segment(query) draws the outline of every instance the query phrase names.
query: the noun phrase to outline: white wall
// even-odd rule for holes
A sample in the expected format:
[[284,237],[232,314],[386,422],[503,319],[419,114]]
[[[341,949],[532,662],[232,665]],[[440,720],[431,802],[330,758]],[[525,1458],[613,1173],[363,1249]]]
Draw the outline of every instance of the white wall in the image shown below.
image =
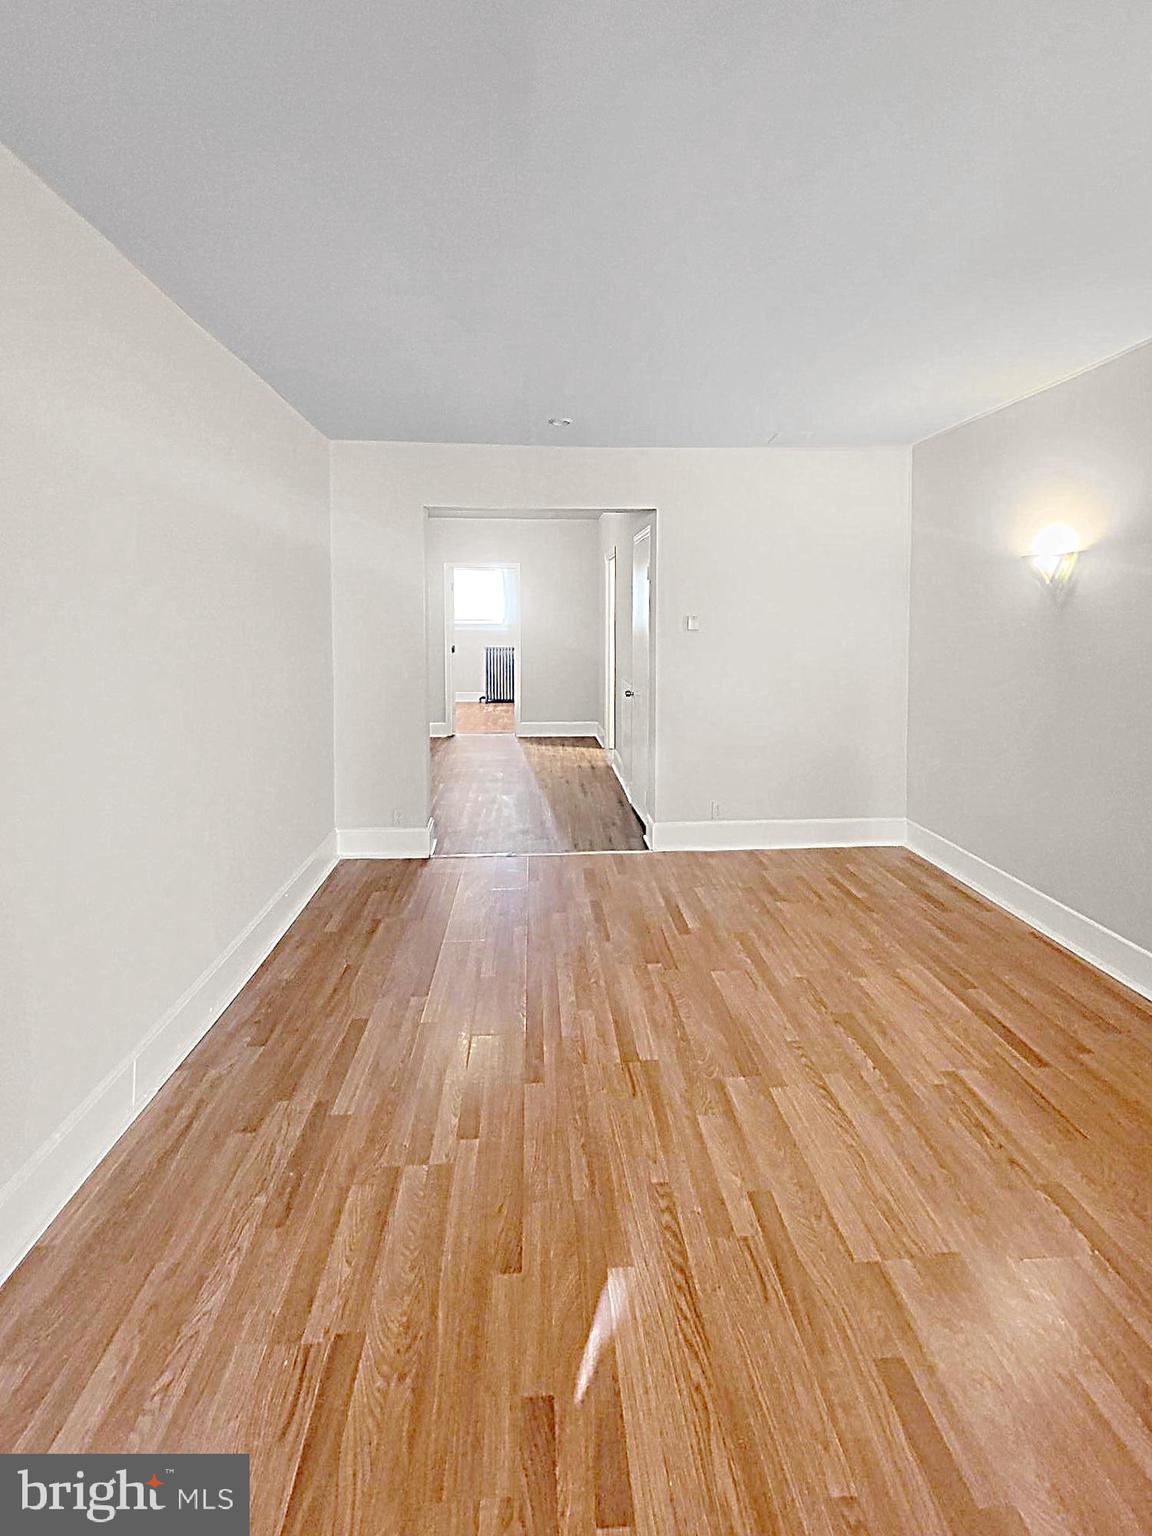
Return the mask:
[[[600,716],[601,664],[599,536],[595,519],[468,518],[430,518],[428,522],[426,590],[428,703],[430,723],[444,721],[444,564],[503,563],[520,566],[520,719],[524,723],[597,722]],[[472,633],[483,665],[483,646],[512,641]]]
[[[214,342],[18,161],[0,151],[0,494],[4,549],[0,567],[0,692],[5,708],[0,769],[3,857],[0,862],[0,1187],[0,1271],[76,1174],[124,1124],[136,1102],[165,1075],[194,1026],[188,1007],[154,1035],[182,996],[311,857],[333,828],[332,787],[329,521],[326,442],[238,360]],[[215,981],[222,987],[264,932],[255,929]],[[82,1126],[67,1119],[94,1094]]]
[[[429,801],[424,636],[424,507],[658,509],[656,819],[671,824],[707,822],[713,800],[725,822],[900,818],[904,815],[907,650],[908,456],[904,450],[618,450],[338,443],[331,445],[335,622],[337,824],[343,828],[425,825]],[[700,632],[684,632],[683,615],[700,614]]]
[[[912,821],[1148,950],[1152,947],[1152,346],[1147,346],[1020,403],[915,448],[908,811]],[[1061,604],[1039,585],[1022,558],[1039,528],[1054,522],[1073,524],[1090,545]]]

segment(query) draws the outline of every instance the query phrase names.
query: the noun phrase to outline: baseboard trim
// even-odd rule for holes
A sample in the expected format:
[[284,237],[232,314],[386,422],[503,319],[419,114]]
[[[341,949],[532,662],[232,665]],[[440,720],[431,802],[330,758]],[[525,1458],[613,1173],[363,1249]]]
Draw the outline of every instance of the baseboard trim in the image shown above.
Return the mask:
[[865,846],[900,846],[906,841],[906,823],[903,818],[866,818],[860,819],[671,822],[656,822],[651,829],[651,847],[657,851],[718,851],[829,848]]
[[924,827],[910,822],[908,826],[907,845],[910,850],[1081,958],[1144,997],[1152,1001],[1152,953],[1016,877]]
[[335,832],[308,857],[243,930],[156,1023],[127,1057],[117,1064],[0,1189],[0,1284],[8,1277],[166,1081],[237,996],[328,877],[337,862]]
[[466,692],[456,692],[454,696],[456,703],[473,703],[480,702],[483,695],[479,692]]
[[448,737],[453,734],[446,720],[437,722],[431,722],[429,726],[429,734],[430,738],[443,738]]
[[520,737],[540,737],[573,736],[598,738],[600,729],[597,721],[562,721],[530,722],[522,720],[517,727],[516,734]]
[[336,833],[338,854],[341,859],[425,859],[431,856],[434,833],[434,825],[431,817],[424,827],[375,827],[340,829]]
[[617,749],[614,748],[607,752],[607,758],[609,765],[618,781],[628,803],[636,813],[650,827],[648,819],[642,816],[635,806],[630,789],[624,777],[622,769],[622,762]]

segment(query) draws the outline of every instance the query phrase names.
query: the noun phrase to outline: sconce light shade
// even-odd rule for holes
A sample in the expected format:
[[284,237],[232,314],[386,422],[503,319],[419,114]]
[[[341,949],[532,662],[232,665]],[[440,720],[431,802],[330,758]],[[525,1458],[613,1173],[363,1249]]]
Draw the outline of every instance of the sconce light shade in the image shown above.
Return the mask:
[[1079,537],[1074,530],[1065,525],[1052,525],[1040,531],[1033,543],[1028,559],[1033,570],[1043,584],[1057,592],[1062,591],[1071,579],[1081,549]]

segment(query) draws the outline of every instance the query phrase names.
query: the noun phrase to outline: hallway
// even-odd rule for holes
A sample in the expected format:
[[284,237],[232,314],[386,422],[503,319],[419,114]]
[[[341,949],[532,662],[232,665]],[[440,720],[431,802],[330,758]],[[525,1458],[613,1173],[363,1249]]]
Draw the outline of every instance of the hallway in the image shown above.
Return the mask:
[[472,734],[432,741],[433,814],[439,855],[487,853],[540,853],[644,850],[643,829],[595,738],[520,738],[505,734]]

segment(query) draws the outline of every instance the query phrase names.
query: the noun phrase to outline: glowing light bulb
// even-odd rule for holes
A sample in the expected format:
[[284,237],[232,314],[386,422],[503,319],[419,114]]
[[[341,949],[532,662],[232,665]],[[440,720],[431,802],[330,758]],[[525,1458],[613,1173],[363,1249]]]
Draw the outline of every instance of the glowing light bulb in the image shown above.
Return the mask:
[[1080,552],[1080,540],[1078,534],[1069,525],[1053,524],[1041,530],[1034,540],[1028,558],[1035,572],[1046,585],[1054,587],[1064,587],[1070,578]]

